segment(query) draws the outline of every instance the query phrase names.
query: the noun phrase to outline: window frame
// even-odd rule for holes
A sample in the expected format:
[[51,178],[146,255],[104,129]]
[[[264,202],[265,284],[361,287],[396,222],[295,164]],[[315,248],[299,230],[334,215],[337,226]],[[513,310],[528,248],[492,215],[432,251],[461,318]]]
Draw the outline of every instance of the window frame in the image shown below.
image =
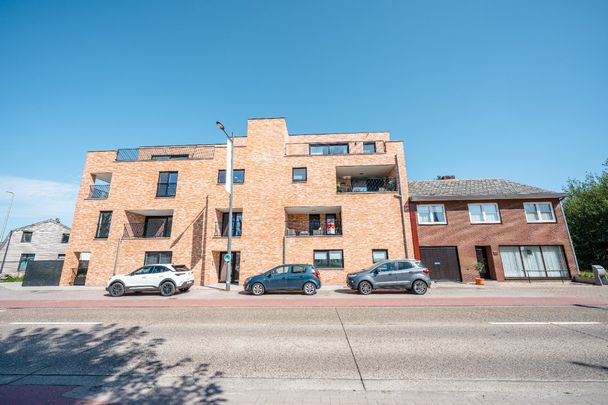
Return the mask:
[[[243,184],[245,181],[245,169],[233,169],[233,184]],[[226,169],[218,169],[217,185],[218,184],[225,184],[226,182]],[[236,181],[234,180],[234,176],[236,172],[242,172],[242,181]],[[223,172],[223,180],[222,182],[221,175]]]
[[[307,181],[307,167],[293,167],[292,170],[292,182],[295,183],[306,183]],[[302,180],[296,180],[294,177],[296,170],[304,170],[304,179]]]
[[[319,250],[313,250],[313,264],[315,268],[324,269],[344,269],[344,254],[342,249],[323,249]],[[330,252],[340,252],[341,257],[340,262],[341,266],[331,266],[330,263],[331,259],[330,258]],[[325,253],[326,257],[326,263],[319,265],[317,263],[315,257],[317,253]]]
[[[524,211],[524,215],[527,223],[557,223],[557,219],[556,217],[554,208],[552,203],[547,201],[542,201],[538,202],[523,202],[522,206]],[[537,207],[542,204],[550,205],[549,206],[551,209],[551,214],[553,218],[552,220],[544,220],[540,219],[541,217],[541,211]],[[535,213],[539,219],[534,221],[530,221],[527,214],[526,209],[526,205],[535,205]]]
[[[445,208],[445,204],[416,204],[416,209],[418,225],[447,225],[447,213]],[[444,219],[444,221],[439,221],[423,222],[421,221],[419,208],[422,207],[433,207],[436,206],[441,206],[443,211]],[[431,212],[432,214],[432,210],[431,208]],[[432,220],[432,216],[431,214],[431,218]]]
[[64,254],[58,254],[57,256],[57,260],[65,260],[65,256],[67,255]]
[[[372,263],[378,263],[385,260],[389,260],[388,249],[372,249]],[[377,261],[374,260],[374,253],[376,252],[384,252],[385,254],[385,258],[381,260]]]
[[[33,231],[22,231],[21,239],[20,243],[31,243],[32,241],[33,235]],[[28,236],[26,239],[26,235]]]
[[[158,177],[157,186],[156,197],[163,198],[170,198],[175,197],[177,192],[178,176],[179,171],[160,171]],[[168,176],[165,182],[161,181],[161,177],[165,174]],[[174,193],[170,194],[169,192],[171,185],[174,185]],[[171,180],[171,175],[175,174],[175,180],[173,183]],[[160,187],[164,187],[164,193],[160,193],[163,189]]]
[[[100,211],[99,213],[97,226],[96,229],[95,239],[108,239],[110,232],[111,225],[112,221],[113,211]],[[107,228],[107,232],[105,236],[100,236],[100,233],[102,224],[102,220],[103,214],[108,214],[109,212],[109,219]]]
[[[500,210],[498,204],[499,203],[469,203],[467,204],[469,216],[470,224],[498,224],[502,223],[501,220]],[[483,208],[484,205],[494,205],[496,209],[496,212],[498,216],[498,221],[490,221],[486,220],[486,213]],[[477,206],[477,205],[481,207],[482,221],[474,221],[471,214],[471,206]]]
[[[376,142],[364,142],[363,145],[363,153],[368,154],[370,154],[377,153]],[[366,151],[366,147],[369,146],[373,146],[373,151]]]
[[70,235],[69,233],[64,233],[62,234],[61,243],[63,244],[65,244],[69,243],[69,239]]
[[[171,264],[172,262],[172,251],[146,251],[144,254],[144,266],[150,265],[153,266],[161,264]],[[152,255],[158,255],[158,262],[148,262],[148,257]],[[161,263],[160,261],[161,257],[162,254],[167,255],[168,253],[169,261],[165,263]]]
[[[508,244],[503,245],[499,245],[499,255],[503,269],[503,275],[506,280],[531,279],[543,280],[544,279],[568,279],[570,276],[570,265],[567,258],[564,245],[554,244],[547,244],[543,245],[535,244],[526,245]],[[516,248],[520,265],[521,263],[521,268],[524,275],[523,277],[516,277],[506,276],[504,273],[504,266],[501,248]],[[542,269],[528,269],[524,260],[522,250],[526,248],[539,248],[539,251],[543,267]],[[555,247],[559,249],[560,257],[563,261],[564,267],[563,269],[547,269],[547,260],[545,260],[545,256],[546,250],[542,248],[547,248],[550,247]],[[545,277],[539,277],[531,276],[527,273],[530,271],[541,271],[541,270],[545,272]],[[555,271],[564,272],[565,276],[561,276],[557,277],[553,276],[549,276],[548,271]]]
[[[343,143],[337,142],[339,143],[321,143],[309,144],[309,155],[312,156],[337,155],[346,155],[350,153],[350,147],[349,143]],[[345,153],[332,153],[331,148],[334,147],[346,147]],[[312,153],[312,148],[322,148],[322,153]]]
[[189,154],[167,154],[163,155],[152,155],[150,159],[151,160],[156,161],[177,160],[187,160],[191,157],[190,156]]

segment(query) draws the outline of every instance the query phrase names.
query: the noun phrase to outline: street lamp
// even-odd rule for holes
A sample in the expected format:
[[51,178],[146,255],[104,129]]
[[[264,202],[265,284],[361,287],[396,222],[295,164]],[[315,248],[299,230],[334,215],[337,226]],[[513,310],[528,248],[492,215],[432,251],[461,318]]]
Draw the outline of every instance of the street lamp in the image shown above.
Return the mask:
[[233,154],[234,146],[233,141],[234,137],[232,133],[229,135],[225,129],[224,125],[220,121],[216,121],[216,125],[226,136],[228,141],[227,146],[227,166],[225,179],[226,183],[226,188],[229,194],[228,232],[227,252],[226,255],[228,260],[226,260],[226,291],[230,291],[232,264],[232,254],[231,250],[233,229],[232,228],[233,206]]
[[6,193],[11,194],[11,198],[8,209],[0,235],[0,241],[2,241],[4,236],[4,235],[11,211],[15,195],[14,193],[10,191],[6,191]]

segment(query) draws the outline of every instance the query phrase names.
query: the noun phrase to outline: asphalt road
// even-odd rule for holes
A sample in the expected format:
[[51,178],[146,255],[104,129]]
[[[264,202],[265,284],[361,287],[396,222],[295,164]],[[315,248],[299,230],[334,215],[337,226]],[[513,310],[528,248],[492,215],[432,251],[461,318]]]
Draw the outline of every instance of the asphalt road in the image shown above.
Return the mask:
[[120,403],[152,402],[263,403],[464,403],[518,403],[532,401],[539,403],[605,403],[608,392],[608,307],[569,307],[305,308],[160,308],[40,309],[0,310],[0,385],[0,392],[10,390],[11,396],[24,399],[37,384],[67,386],[65,397]]

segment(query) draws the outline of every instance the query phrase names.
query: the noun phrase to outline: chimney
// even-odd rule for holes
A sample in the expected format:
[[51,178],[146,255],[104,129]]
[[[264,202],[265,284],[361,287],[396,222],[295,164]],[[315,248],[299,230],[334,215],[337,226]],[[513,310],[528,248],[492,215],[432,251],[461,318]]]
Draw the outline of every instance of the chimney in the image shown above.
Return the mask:
[[437,180],[455,180],[456,178],[456,176],[454,175],[441,175],[437,177]]

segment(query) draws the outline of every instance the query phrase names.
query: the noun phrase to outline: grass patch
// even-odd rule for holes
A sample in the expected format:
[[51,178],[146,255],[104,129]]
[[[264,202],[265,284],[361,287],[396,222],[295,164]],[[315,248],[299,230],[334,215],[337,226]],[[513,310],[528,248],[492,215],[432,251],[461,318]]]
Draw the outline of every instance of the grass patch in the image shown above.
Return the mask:
[[24,278],[23,274],[18,276],[8,276],[5,278],[0,279],[0,282],[22,282]]
[[594,277],[594,275],[592,271],[582,271],[577,275],[583,278],[589,278],[593,279]]

